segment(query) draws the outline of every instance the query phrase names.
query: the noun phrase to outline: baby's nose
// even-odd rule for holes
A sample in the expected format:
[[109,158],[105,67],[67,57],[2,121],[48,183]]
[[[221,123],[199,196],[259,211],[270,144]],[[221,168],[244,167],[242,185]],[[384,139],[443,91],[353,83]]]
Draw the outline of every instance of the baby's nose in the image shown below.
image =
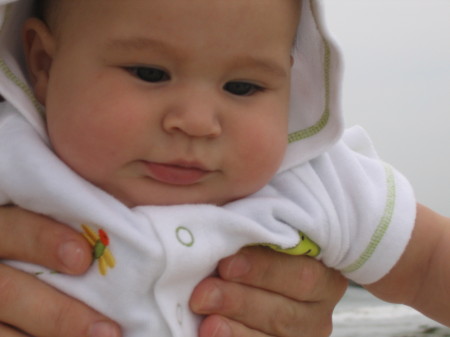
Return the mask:
[[163,123],[163,127],[168,133],[181,132],[191,137],[206,137],[213,138],[219,136],[222,130],[220,120],[220,116],[218,104],[210,97],[203,96],[203,99],[195,96],[190,96],[174,105],[165,115]]

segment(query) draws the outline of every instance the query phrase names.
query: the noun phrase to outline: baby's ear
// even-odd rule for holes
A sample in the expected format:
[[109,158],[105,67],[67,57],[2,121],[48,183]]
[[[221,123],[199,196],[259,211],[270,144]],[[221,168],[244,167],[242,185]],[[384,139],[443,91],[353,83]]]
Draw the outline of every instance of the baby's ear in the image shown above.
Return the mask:
[[29,76],[34,92],[35,96],[41,104],[45,105],[49,76],[54,54],[55,44],[54,38],[46,24],[37,18],[30,18],[24,23],[23,33],[24,49]]

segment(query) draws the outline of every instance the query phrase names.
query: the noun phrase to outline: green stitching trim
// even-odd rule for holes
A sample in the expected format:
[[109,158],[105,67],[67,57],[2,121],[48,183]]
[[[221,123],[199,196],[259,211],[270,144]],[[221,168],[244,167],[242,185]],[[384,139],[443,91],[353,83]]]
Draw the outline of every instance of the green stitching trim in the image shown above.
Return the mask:
[[385,167],[387,178],[387,203],[384,214],[381,219],[374,233],[368,246],[356,262],[355,262],[342,270],[345,273],[350,273],[355,271],[361,268],[371,257],[386,233],[392,220],[393,215],[395,206],[396,193],[395,178],[394,173],[392,168],[385,163]]
[[314,125],[305,129],[294,132],[288,135],[288,142],[291,143],[311,137],[320,132],[328,123],[330,116],[330,83],[331,61],[331,51],[330,46],[328,42],[324,37],[323,33],[317,23],[318,22],[316,10],[314,9],[314,5],[313,0],[310,0],[310,5],[311,9],[317,29],[321,36],[325,51],[324,52],[324,65],[323,63],[324,71],[325,97],[325,106],[324,111],[321,117],[318,122]]
[[291,143],[305,139],[313,136],[321,131],[328,123],[330,115],[329,109],[327,106],[326,109],[323,114],[320,120],[314,125],[306,129],[295,132],[288,135],[288,142]]
[[33,92],[28,85],[21,81],[13,72],[6,63],[3,58],[0,58],[0,71],[2,71],[7,78],[20,89],[21,89],[24,94],[29,98],[35,108],[40,114],[44,114],[44,110],[40,104],[35,97]]

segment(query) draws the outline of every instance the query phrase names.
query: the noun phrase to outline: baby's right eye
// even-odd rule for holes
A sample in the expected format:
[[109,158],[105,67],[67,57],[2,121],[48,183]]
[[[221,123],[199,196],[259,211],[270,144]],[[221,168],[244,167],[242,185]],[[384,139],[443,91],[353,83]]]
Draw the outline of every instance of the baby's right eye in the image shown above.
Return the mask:
[[138,67],[127,67],[127,70],[135,76],[141,80],[146,82],[155,83],[169,80],[170,78],[169,74],[163,70],[157,68],[137,66]]

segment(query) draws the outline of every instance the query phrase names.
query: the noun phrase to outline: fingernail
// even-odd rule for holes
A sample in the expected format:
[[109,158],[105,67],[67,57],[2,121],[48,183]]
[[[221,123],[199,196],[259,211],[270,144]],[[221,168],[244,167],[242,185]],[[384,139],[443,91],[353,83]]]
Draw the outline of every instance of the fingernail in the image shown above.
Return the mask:
[[59,249],[59,257],[65,267],[72,271],[77,271],[84,266],[82,266],[85,256],[84,250],[82,248],[77,242],[73,241],[69,241],[61,245]]
[[207,291],[205,291],[205,293],[203,297],[199,303],[198,308],[196,308],[199,312],[208,313],[209,313],[222,307],[223,301],[223,296],[221,290],[216,286],[211,286],[211,288]]
[[224,321],[222,320],[217,326],[213,333],[211,337],[231,337],[232,335],[230,326]]
[[89,330],[88,335],[88,337],[119,337],[120,333],[117,327],[114,325],[108,322],[98,322],[93,324]]
[[227,277],[231,279],[237,279],[249,273],[251,269],[251,264],[249,260],[244,255],[240,254],[238,254],[231,258],[231,261],[230,261],[227,269],[226,270]]

